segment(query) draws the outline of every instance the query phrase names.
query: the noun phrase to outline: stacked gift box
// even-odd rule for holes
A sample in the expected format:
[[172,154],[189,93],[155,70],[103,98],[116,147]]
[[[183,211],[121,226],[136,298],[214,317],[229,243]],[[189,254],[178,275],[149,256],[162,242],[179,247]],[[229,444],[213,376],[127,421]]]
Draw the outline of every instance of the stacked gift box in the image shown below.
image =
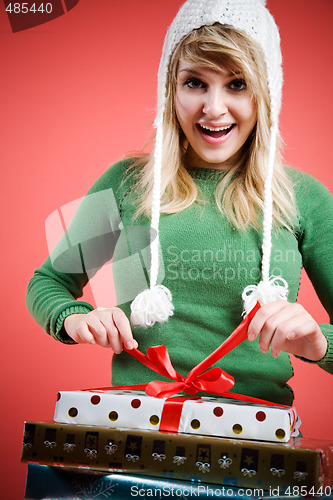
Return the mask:
[[[44,465],[29,464],[27,481],[26,498],[35,500],[55,498],[62,499],[100,499],[111,498],[115,500],[122,500],[137,497],[143,499],[172,497],[177,498],[192,498],[225,497],[246,500],[255,500],[269,498],[281,499],[287,497],[280,495],[280,488],[272,488],[269,492],[262,489],[242,489],[229,486],[214,486],[203,482],[199,483],[162,478],[158,479],[147,476],[127,474],[89,472],[79,469],[73,470],[66,468],[52,467]],[[299,498],[295,491],[291,491],[287,498]]]
[[[64,474],[64,468],[71,468],[73,476],[80,471],[120,474],[129,488],[132,483],[130,478],[144,476],[155,478],[156,488],[160,481],[183,481],[183,489],[189,484],[197,483],[221,490],[221,487],[257,489],[262,496],[273,491],[290,496],[298,492],[318,493],[322,496],[333,491],[333,448],[331,443],[313,441],[290,436],[297,426],[296,411],[292,408],[246,403],[223,398],[172,396],[168,398],[153,398],[140,390],[111,390],[63,391],[58,394],[55,411],[55,423],[37,422],[26,422],[21,461],[63,468],[58,474]],[[109,483],[103,477],[98,479],[104,486]]]
[[[111,474],[118,475],[129,488],[132,476],[141,482],[143,476],[155,482],[156,487],[164,481],[178,481],[185,488],[196,483],[217,489],[215,496],[221,496],[221,487],[257,489],[260,498],[266,495],[278,498],[280,493],[290,498],[306,494],[330,497],[333,483],[333,447],[331,443],[311,441],[298,437],[298,419],[295,409],[230,393],[228,397],[197,397],[197,385],[215,386],[224,395],[232,386],[231,378],[217,368],[206,371],[217,360],[246,337],[244,327],[237,330],[215,351],[185,378],[168,367],[173,383],[152,382],[142,391],[135,387],[98,389],[82,391],[59,391],[55,412],[55,423],[26,422],[21,461],[49,466],[45,469],[30,469],[30,474],[54,474],[52,466],[60,467],[57,473],[64,485],[66,476],[85,472],[82,481],[99,471],[99,486],[108,484]],[[145,355],[137,350],[130,351],[133,356],[164,376],[169,359],[164,346],[150,347]],[[165,359],[163,366],[156,364],[156,360]],[[191,396],[178,395],[182,389]],[[254,498],[250,493],[242,498]],[[43,496],[52,498],[50,491]],[[228,387],[222,387],[226,378]],[[38,481],[48,485],[48,481]]]
[[[26,422],[25,427],[22,461],[110,472],[121,472],[191,481],[204,481],[209,484],[245,487],[260,487],[266,490],[278,486],[284,491],[289,487],[296,486],[313,487],[317,490],[322,486],[329,486],[333,468],[333,449],[328,442],[314,442],[301,438],[292,438],[286,443],[277,441],[276,432],[272,434],[276,441],[262,441],[264,433],[257,429],[258,439],[240,439],[239,427],[233,438],[218,437],[218,428],[205,431],[206,436],[199,434],[200,428],[190,428],[193,433],[158,431],[159,412],[155,405],[156,400],[136,391],[117,392],[107,391],[79,391],[75,393],[62,393],[56,405],[56,423]],[[290,409],[268,408],[262,406],[238,404],[226,401],[220,398],[202,398],[189,404],[190,412],[186,417],[186,404],[182,405],[185,416],[180,420],[201,422],[206,413],[217,413],[216,419],[221,420],[231,406],[237,420],[230,419],[229,429],[234,429],[238,422],[246,423],[246,413],[249,421],[260,413],[259,423],[264,424],[263,414],[269,420],[269,412],[282,413],[279,425],[281,440],[284,434],[290,433],[290,419],[293,414]],[[145,421],[152,422],[156,429],[146,429],[144,417],[132,418],[131,427],[123,425],[121,414],[127,419],[130,412],[127,407],[133,402],[139,406],[141,400],[152,399],[152,408],[147,404]],[[96,426],[91,421],[93,412],[89,412],[89,405],[97,407],[97,400],[109,402],[110,426],[102,425],[96,416]],[[101,418],[107,406],[105,402],[101,407]],[[276,428],[275,421],[279,417],[275,415],[271,418]],[[120,416],[115,421],[115,412]],[[195,403],[198,413],[192,407]],[[85,415],[88,421],[84,426]],[[76,423],[80,414],[80,422]]]

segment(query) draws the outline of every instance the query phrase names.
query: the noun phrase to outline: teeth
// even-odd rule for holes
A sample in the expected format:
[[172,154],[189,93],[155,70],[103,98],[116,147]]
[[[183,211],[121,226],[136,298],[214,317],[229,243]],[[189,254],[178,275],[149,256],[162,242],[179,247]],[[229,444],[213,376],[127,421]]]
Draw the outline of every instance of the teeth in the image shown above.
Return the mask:
[[232,127],[232,125],[220,127],[213,127],[207,126],[200,124],[200,126],[204,129],[206,129],[213,132],[217,132],[219,131],[226,130]]

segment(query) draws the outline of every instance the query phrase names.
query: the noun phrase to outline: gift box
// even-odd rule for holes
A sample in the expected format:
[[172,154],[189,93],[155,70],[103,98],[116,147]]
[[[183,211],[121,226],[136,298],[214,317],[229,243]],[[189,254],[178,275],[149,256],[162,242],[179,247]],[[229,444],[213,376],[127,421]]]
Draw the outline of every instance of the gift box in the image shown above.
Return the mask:
[[[135,348],[126,352],[157,373],[172,380],[172,382],[155,380],[144,386],[126,386],[114,388],[103,388],[85,391],[59,391],[54,420],[63,423],[74,423],[88,425],[109,426],[118,428],[127,427],[144,430],[155,430],[247,439],[255,439],[280,442],[287,442],[293,432],[298,435],[296,427],[297,416],[294,408],[280,406],[276,404],[240,394],[230,393],[234,383],[234,378],[219,367],[210,367],[247,338],[247,325],[260,306],[256,306],[228,338],[204,360],[192,369],[186,377],[176,372],[172,365],[165,345],[149,347],[146,355]],[[199,391],[216,394],[223,398],[199,397],[193,396]],[[192,397],[187,397],[176,395],[183,391]],[[135,391],[144,388],[146,393]]]
[[285,492],[293,492],[293,487],[303,488],[309,493],[318,491],[320,487],[329,488],[333,483],[333,443],[311,441],[293,437],[288,444],[241,440],[185,434],[164,433],[129,429],[116,429],[104,427],[34,422],[26,422],[22,452],[22,461],[51,465],[57,465],[110,472],[118,472],[191,481],[203,481],[208,484],[224,485],[238,487],[259,487],[266,490],[278,487]]
[[29,464],[28,469],[25,498],[37,500],[47,498],[58,499],[84,499],[89,500],[99,498],[110,498],[117,500],[138,497],[142,499],[171,497],[184,498],[232,497],[234,499],[251,500],[268,497],[274,492],[274,499],[291,498],[301,498],[292,494],[288,496],[280,496],[279,488],[275,488],[271,493],[260,488],[249,489],[237,488],[229,486],[214,485],[201,482],[200,484],[192,482],[168,479],[158,479],[150,477],[127,474],[113,474],[94,473],[76,469],[53,467],[42,465]]
[[225,398],[201,397],[188,398],[180,396],[175,396],[168,398],[152,398],[142,391],[111,390],[109,391],[62,391],[58,393],[58,400],[56,404],[54,420],[60,423],[106,426],[118,428],[131,428],[145,430],[157,430],[234,438],[265,440],[269,441],[284,442],[289,441],[296,422],[296,413],[294,408],[258,405]]

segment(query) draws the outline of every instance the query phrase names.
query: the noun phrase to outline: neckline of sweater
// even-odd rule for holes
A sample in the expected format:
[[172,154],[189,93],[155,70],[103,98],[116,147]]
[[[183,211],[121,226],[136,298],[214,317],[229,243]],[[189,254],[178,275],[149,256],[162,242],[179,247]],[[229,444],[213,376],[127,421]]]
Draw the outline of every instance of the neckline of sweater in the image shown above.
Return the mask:
[[227,170],[223,169],[215,169],[207,167],[194,167],[190,166],[192,167],[187,167],[187,170],[192,177],[197,180],[210,180],[208,179],[216,180],[217,177],[221,177],[226,174]]

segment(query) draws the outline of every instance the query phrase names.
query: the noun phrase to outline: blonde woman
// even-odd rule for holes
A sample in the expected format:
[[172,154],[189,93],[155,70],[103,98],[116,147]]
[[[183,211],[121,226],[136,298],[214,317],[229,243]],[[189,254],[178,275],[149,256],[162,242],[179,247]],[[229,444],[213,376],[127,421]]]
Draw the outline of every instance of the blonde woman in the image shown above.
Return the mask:
[[[82,203],[66,235],[46,262],[35,273],[29,284],[27,301],[30,311],[47,332],[64,343],[89,343],[109,347],[117,354],[112,361],[112,383],[118,385],[149,382],[154,375],[124,351],[139,346],[144,353],[150,345],[165,344],[175,369],[184,375],[223,342],[259,300],[261,307],[249,325],[248,338],[218,364],[235,377],[234,391],[290,406],[294,395],[287,382],[293,374],[289,354],[294,354],[333,373],[333,325],[319,325],[296,300],[303,264],[328,314],[333,311],[333,269],[332,263],[333,198],[326,188],[310,176],[282,165],[278,127],[282,82],[281,58],[278,29],[262,0],[209,0],[204,5],[198,0],[188,0],[179,11],[167,34],[160,63],[155,145],[152,154],[124,160],[111,167],[94,185]],[[78,300],[89,278],[112,257],[118,304],[113,307],[99,308]]]

